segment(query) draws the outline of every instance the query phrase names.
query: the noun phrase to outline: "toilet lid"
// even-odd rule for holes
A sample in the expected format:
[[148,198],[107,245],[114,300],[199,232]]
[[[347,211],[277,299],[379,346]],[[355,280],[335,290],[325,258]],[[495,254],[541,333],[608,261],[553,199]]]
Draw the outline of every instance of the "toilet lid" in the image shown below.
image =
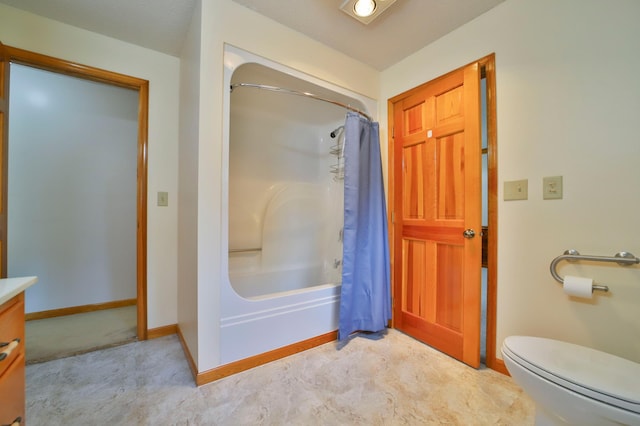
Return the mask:
[[557,383],[559,379],[575,385],[571,388],[579,392],[576,386],[591,391],[587,393],[592,398],[636,412],[640,412],[640,364],[609,354],[585,347],[569,343],[543,338],[524,336],[509,336],[504,341],[503,346],[518,359],[513,360],[521,364],[525,363],[547,373],[543,376]]

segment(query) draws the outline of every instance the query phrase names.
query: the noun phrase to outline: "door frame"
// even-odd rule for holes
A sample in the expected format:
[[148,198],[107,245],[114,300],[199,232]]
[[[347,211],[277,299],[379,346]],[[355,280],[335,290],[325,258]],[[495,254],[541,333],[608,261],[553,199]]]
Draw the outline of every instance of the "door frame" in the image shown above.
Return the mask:
[[[487,302],[486,333],[486,358],[485,362],[487,367],[504,373],[504,368],[497,362],[496,353],[497,286],[497,235],[498,213],[497,205],[498,197],[497,176],[498,172],[497,153],[497,118],[495,64],[495,52],[476,61],[471,62],[463,67],[477,62],[481,68],[481,76],[486,79],[487,134],[487,146],[488,176],[487,189],[489,234],[487,240]],[[391,130],[388,134],[388,168],[387,175],[389,180],[388,185],[388,206],[395,206],[394,181],[394,136]],[[412,90],[412,89],[388,99],[387,104],[388,118],[387,116],[388,129],[393,129],[394,117],[394,102]],[[393,244],[391,244],[391,276],[393,280],[395,267],[394,262]],[[388,221],[391,225],[394,220],[393,209],[388,208]],[[389,240],[394,242],[394,226],[389,226]],[[395,318],[392,318],[392,326],[395,326]],[[391,287],[395,288],[393,281]]]
[[15,63],[70,76],[126,88],[138,91],[138,126],[137,149],[137,194],[136,198],[137,212],[136,257],[136,292],[137,320],[137,339],[144,340],[148,339],[147,318],[147,186],[148,164],[148,108],[149,82],[145,80],[41,54],[5,45],[9,61]]

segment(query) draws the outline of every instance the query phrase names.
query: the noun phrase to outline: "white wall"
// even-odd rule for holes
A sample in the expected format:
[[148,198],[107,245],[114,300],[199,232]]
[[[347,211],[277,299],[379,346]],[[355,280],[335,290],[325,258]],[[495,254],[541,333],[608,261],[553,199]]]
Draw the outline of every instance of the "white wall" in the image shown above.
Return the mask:
[[[177,291],[177,206],[175,202],[177,191],[179,63],[177,58],[63,24],[0,4],[0,40],[3,44],[148,80],[150,84],[149,104],[148,199],[147,259],[148,289],[147,299],[148,313],[148,327],[153,328],[177,323],[176,295]],[[156,207],[156,191],[169,191],[169,207]]]
[[[549,274],[549,263],[566,249],[575,248],[584,254],[611,255],[623,249],[640,256],[640,240],[635,224],[640,214],[640,199],[636,188],[640,180],[638,131],[637,124],[640,113],[640,55],[638,51],[640,3],[634,0],[601,1],[597,0],[508,0],[501,5],[384,71],[381,78],[380,117],[386,117],[386,99],[493,52],[496,52],[499,192],[497,347],[507,335],[522,334],[556,338],[604,350],[640,362],[640,357],[640,269],[603,264],[573,266],[563,263],[559,274],[585,275],[610,285],[611,293],[586,302],[567,297]],[[529,179],[529,200],[503,202],[503,181]],[[542,177],[564,176],[564,200],[542,200]]]
[[136,180],[138,117],[138,91],[76,78],[12,63],[10,84],[8,242],[8,276],[38,275],[38,285],[26,290],[25,312],[32,312],[136,298]]
[[194,10],[191,25],[182,49],[180,76],[180,119],[178,233],[178,322],[181,333],[193,357],[197,357],[198,351],[198,291],[197,287],[198,255],[197,247],[198,239],[197,228],[198,208],[198,153],[199,131],[200,77],[200,60],[201,48],[200,39],[201,5],[199,1]]
[[[224,84],[223,73],[223,46],[227,43],[348,89],[374,98],[378,90],[378,72],[352,59],[229,0],[202,0],[201,21],[195,20],[201,29],[199,92],[201,99],[188,102],[199,102],[199,127],[198,144],[197,236],[189,235],[187,245],[197,245],[197,278],[189,277],[186,271],[181,269],[179,293],[191,294],[197,286],[197,310],[181,305],[181,309],[190,309],[189,313],[184,313],[184,320],[190,323],[197,321],[197,347],[190,338],[185,338],[200,372],[219,366],[219,286],[222,273],[220,239],[224,231],[221,226],[221,212],[226,201],[222,200],[223,177],[221,172],[223,99]],[[179,328],[183,329],[183,312]],[[182,139],[181,143],[193,143]]]

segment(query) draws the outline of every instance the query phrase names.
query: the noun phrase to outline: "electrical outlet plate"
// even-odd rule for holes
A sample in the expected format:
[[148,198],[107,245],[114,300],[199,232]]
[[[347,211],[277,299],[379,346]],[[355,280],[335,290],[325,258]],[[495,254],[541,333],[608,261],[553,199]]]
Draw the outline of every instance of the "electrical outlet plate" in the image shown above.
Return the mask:
[[562,176],[553,176],[551,177],[543,177],[543,199],[563,199],[563,187]]
[[504,181],[504,201],[515,200],[528,200],[528,179],[512,181]]
[[158,192],[157,195],[157,205],[160,206],[168,206],[168,192]]

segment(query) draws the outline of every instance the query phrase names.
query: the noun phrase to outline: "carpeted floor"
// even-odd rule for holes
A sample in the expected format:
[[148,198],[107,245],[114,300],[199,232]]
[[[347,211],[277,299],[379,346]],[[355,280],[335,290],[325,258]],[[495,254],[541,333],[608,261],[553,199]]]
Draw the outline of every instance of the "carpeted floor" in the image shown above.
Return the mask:
[[68,358],[26,366],[27,421],[30,426],[49,425],[384,425],[532,425],[534,421],[534,404],[509,377],[488,369],[475,370],[395,330],[389,330],[388,334],[377,340],[358,336],[341,348],[334,342],[196,388],[178,338],[173,336],[138,342]]
[[43,362],[128,343],[136,340],[136,306],[125,307],[30,321],[26,321],[25,338],[26,360],[27,364]]

